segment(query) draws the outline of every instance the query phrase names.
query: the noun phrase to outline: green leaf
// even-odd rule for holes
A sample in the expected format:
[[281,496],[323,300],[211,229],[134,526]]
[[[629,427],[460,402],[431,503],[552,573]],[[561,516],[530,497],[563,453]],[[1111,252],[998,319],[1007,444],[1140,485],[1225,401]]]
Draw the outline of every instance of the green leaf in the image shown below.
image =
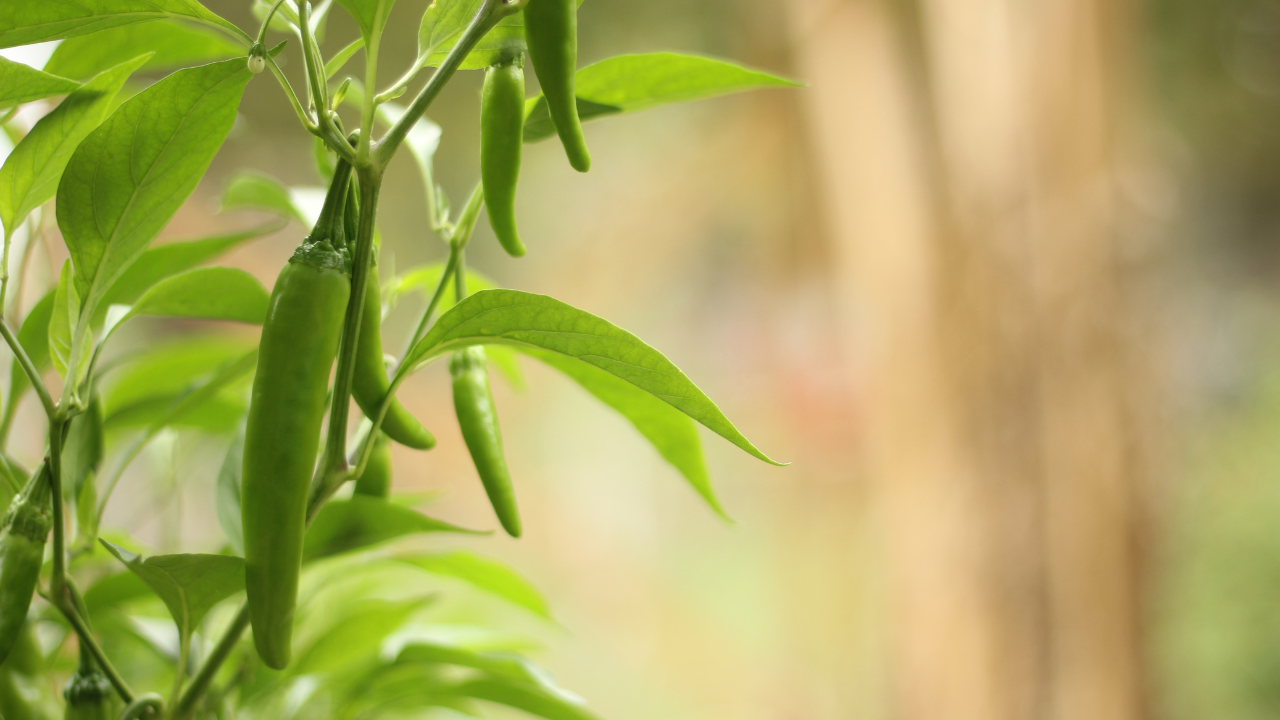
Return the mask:
[[394,0],[337,0],[339,5],[355,18],[367,45],[374,46],[381,35]]
[[[434,188],[433,157],[438,148],[442,134],[441,127],[424,116],[419,118],[410,129],[405,139],[405,143],[414,159],[425,186],[429,188]],[[378,106],[380,113],[389,124],[393,124],[405,113],[406,109],[388,101]],[[431,202],[431,193],[428,191],[427,200]]]
[[496,596],[549,620],[553,619],[546,601],[532,584],[507,565],[496,560],[480,556],[465,550],[401,556],[397,559],[420,568],[430,573],[451,577],[464,581],[481,590]]
[[109,305],[132,305],[149,289],[161,281],[202,264],[250,240],[280,230],[284,224],[274,224],[241,232],[191,241],[163,245],[148,249],[121,275],[103,297],[93,323],[95,327],[100,326]]
[[247,53],[242,45],[209,28],[170,20],[127,25],[65,40],[56,49],[45,67],[44,71],[72,78],[85,78],[94,75],[100,68],[113,66],[147,51],[154,53],[142,70],[155,72],[243,56]]
[[548,720],[600,720],[599,716],[591,712],[580,702],[549,693],[535,685],[494,678],[482,678],[463,682],[448,688],[447,693],[482,700],[508,706]]
[[122,606],[147,595],[149,590],[145,582],[132,572],[124,571],[102,577],[85,591],[84,599],[91,618],[100,618],[102,613]]
[[73,351],[80,353],[76,364],[79,377],[75,379],[77,383],[88,370],[88,361],[92,348],[91,343],[83,342],[76,347],[74,341],[74,333],[79,321],[81,304],[72,270],[71,260],[66,260],[63,266],[54,299],[52,315],[50,323],[48,348],[54,367],[60,376],[66,379],[68,368],[71,363]]
[[99,470],[104,454],[103,421],[101,402],[96,395],[89,403],[85,411],[71,419],[64,443],[62,458],[62,483],[71,498],[79,498],[88,479]]
[[[48,332],[52,317],[56,291],[49,292],[35,304],[26,317],[18,333],[19,342],[38,371],[44,371],[51,365],[51,359],[49,349]],[[31,386],[30,381],[16,358],[11,363],[9,403],[16,403]]]
[[50,72],[44,72],[0,56],[0,110],[25,103],[57,95],[65,95],[77,89],[80,85],[75,81]]
[[241,171],[231,179],[221,201],[221,212],[239,209],[264,210],[276,213],[305,225],[310,225],[305,214],[295,201],[288,188],[274,178],[255,171]]
[[[615,56],[582,68],[576,73],[575,88],[580,118],[585,121],[600,116],[638,111],[665,104],[708,98],[753,89],[769,87],[795,87],[801,84],[767,73],[752,70],[721,60],[666,52]],[[555,135],[544,98],[540,96],[527,100],[524,139],[529,143]]]
[[332,78],[346,63],[357,52],[365,47],[363,38],[358,38],[336,53],[332,56],[325,66],[325,74],[326,78]]
[[163,280],[145,293],[122,320],[139,315],[164,316],[233,321],[260,325],[265,319],[269,297],[267,291],[257,279],[243,270],[223,267],[194,269]]
[[74,2],[54,2],[17,0],[0,3],[0,48],[5,48],[88,34],[130,24],[170,18],[181,18],[220,28],[237,37],[247,37],[236,26],[211,12],[195,0],[78,0]]
[[103,381],[102,398],[105,419],[108,429],[121,423],[121,415],[137,407],[159,403],[161,407],[167,407],[190,388],[217,374],[220,369],[238,360],[257,343],[253,341],[216,336],[201,335],[150,346],[148,353],[130,361],[119,370],[113,370],[107,381]]
[[240,557],[205,554],[182,554],[142,557],[104,539],[99,542],[130,570],[145,582],[166,605],[178,628],[181,638],[189,638],[211,608],[223,600],[244,589],[244,561]]
[[126,80],[147,58],[141,56],[102,72],[63,100],[53,111],[41,118],[5,160],[0,172],[0,219],[9,233],[34,209],[54,196],[61,175],[76,148],[102,121],[110,109],[112,101]]
[[330,501],[322,508],[309,528],[304,541],[304,562],[356,550],[411,534],[442,532],[481,534],[488,533],[470,530],[439,520],[427,517],[411,509],[389,503],[379,498],[354,496],[350,499]]
[[549,297],[513,290],[500,289],[481,291],[466,298],[442,316],[409,354],[404,367],[412,367],[451,350],[473,345],[504,344],[547,350],[578,359],[615,376],[671,405],[758,459],[777,465],[742,435],[711,400],[663,355],[631,334],[598,317]]
[[[419,52],[418,66],[437,67],[442,63],[461,37],[466,28],[479,10],[482,0],[455,0],[447,3],[436,2],[428,7],[421,20],[418,36]],[[459,69],[479,69],[512,58],[526,50],[523,23],[523,13],[515,13],[504,18],[482,38],[463,61]],[[578,0],[579,6],[583,0]]]
[[690,417],[662,400],[630,383],[589,363],[556,353],[522,346],[522,351],[558,370],[576,382],[598,399],[624,416],[655,448],[664,459],[678,470],[718,515],[727,521],[731,520],[721,506],[712,487],[696,426]]
[[245,436],[243,427],[234,437],[220,468],[216,484],[216,506],[219,523],[234,551],[241,557],[244,553],[243,534],[240,493]]
[[416,613],[432,602],[431,598],[404,600],[368,599],[354,603],[348,612],[324,632],[300,654],[298,661],[289,669],[291,674],[331,673],[345,670],[354,661],[360,661],[376,655],[384,639],[403,625]]
[[105,293],[132,262],[138,258],[192,192],[231,128],[243,90],[251,77],[242,58],[175,72],[127,101],[76,149],[60,182],[57,197],[58,223],[77,269],[77,288],[85,299],[85,312],[92,313]]

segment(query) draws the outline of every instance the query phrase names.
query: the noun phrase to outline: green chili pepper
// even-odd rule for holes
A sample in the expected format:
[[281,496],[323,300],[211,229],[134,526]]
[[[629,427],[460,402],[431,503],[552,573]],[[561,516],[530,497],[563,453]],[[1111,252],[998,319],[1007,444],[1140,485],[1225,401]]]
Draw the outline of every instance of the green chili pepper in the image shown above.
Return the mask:
[[63,694],[66,701],[64,720],[115,720],[114,703],[114,691],[107,677],[94,667],[80,668],[70,679],[65,687]]
[[485,204],[491,226],[504,249],[514,257],[524,256],[526,250],[518,235],[515,214],[515,199],[521,160],[525,96],[523,72],[518,58],[487,68],[482,94],[481,115],[481,172]]
[[509,473],[504,456],[499,426],[488,383],[485,353],[481,347],[470,347],[455,352],[450,360],[455,411],[465,441],[495,513],[508,534],[515,538],[521,536],[521,524]]
[[384,433],[379,432],[374,441],[374,446],[364,471],[356,481],[353,492],[359,495],[382,498],[389,497],[392,479],[392,468],[390,446],[390,442]]
[[43,559],[45,543],[51,528],[51,491],[46,463],[36,472],[20,494],[15,496],[3,521],[3,528],[0,532],[0,662],[5,659],[18,639],[33,597]]
[[523,11],[526,42],[550,115],[572,167],[579,172],[588,172],[591,163],[577,110],[575,90],[575,79],[577,55],[577,0],[530,0]]
[[[370,268],[365,294],[352,382],[352,395],[367,417],[374,418],[383,400],[390,390],[390,382],[384,361],[381,334],[381,297],[377,274],[377,267],[374,263]],[[393,399],[384,417],[381,428],[392,439],[413,449],[426,450],[435,446],[437,439],[397,400]]]
[[308,489],[316,460],[330,373],[337,351],[350,290],[349,258],[342,241],[341,218],[350,171],[344,164],[337,172],[316,228],[283,269],[274,286],[262,332],[246,428],[241,495],[248,604],[255,645],[263,662],[280,670],[290,662],[293,619],[300,571]]

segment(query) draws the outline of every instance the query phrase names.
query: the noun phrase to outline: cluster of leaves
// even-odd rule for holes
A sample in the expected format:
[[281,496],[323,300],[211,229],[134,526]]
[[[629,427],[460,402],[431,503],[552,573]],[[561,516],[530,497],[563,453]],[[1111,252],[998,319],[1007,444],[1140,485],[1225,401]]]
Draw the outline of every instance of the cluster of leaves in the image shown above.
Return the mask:
[[[280,221],[236,233],[150,247],[199,182],[227,136],[250,75],[244,57],[255,39],[193,0],[94,0],[78,3],[13,2],[0,5],[0,48],[62,40],[43,70],[0,58],[0,114],[15,146],[0,168],[0,219],[5,229],[0,288],[0,328],[15,355],[0,423],[0,500],[7,504],[28,475],[7,444],[22,398],[35,394],[49,419],[49,444],[24,453],[52,456],[57,499],[46,595],[25,629],[40,638],[33,656],[14,654],[0,666],[0,716],[46,718],[57,704],[53,690],[73,669],[75,638],[106,671],[122,700],[135,700],[130,686],[173,689],[167,706],[178,716],[355,718],[439,708],[470,717],[491,702],[557,720],[595,717],[522,655],[531,640],[501,628],[511,612],[551,620],[545,601],[515,570],[467,551],[426,549],[418,536],[472,532],[419,513],[412,497],[389,501],[341,496],[323,505],[307,533],[297,661],[281,673],[259,664],[236,611],[244,586],[239,500],[242,428],[257,345],[221,325],[144,327],[176,335],[174,340],[123,345],[116,331],[142,317],[261,324],[267,313],[268,291],[245,271],[205,264],[291,220],[310,226],[315,219],[303,193],[252,170],[236,175],[224,194],[223,208],[274,212]],[[467,283],[476,293],[455,304],[441,294],[456,257],[449,262],[410,268],[383,283],[386,313],[412,292],[441,299],[439,319],[426,312],[397,366],[396,386],[415,369],[458,347],[486,345],[493,365],[518,379],[518,355],[531,356],[565,374],[629,421],[717,512],[723,514],[708,477],[695,422],[768,462],[695,385],[659,352],[604,320],[545,296],[503,289],[469,269]],[[344,104],[385,126],[408,125],[404,140],[421,170],[432,228],[457,252],[476,223],[478,190],[456,218],[431,169],[441,130],[418,112],[395,104],[420,71],[463,53],[457,68],[480,68],[524,48],[519,14],[506,16],[480,38],[468,30],[493,0],[437,0],[422,14],[417,61],[393,85],[378,93],[350,77],[334,83],[348,60],[364,50],[374,59],[392,0],[337,0],[360,25],[361,38],[320,60],[303,105],[269,56],[267,61],[315,142],[318,173],[332,173],[333,127]],[[98,534],[104,511],[124,472],[151,442],[168,433],[231,444],[217,480],[217,513],[228,543],[220,554],[149,555],[120,527]],[[789,81],[717,60],[667,53],[611,57],[577,72],[578,104],[583,120]],[[318,53],[331,2],[316,7],[279,5],[269,25]],[[56,284],[37,293],[29,256],[50,240],[54,219],[70,258],[55,274]],[[527,100],[524,138],[529,143],[554,135],[544,101]],[[29,129],[16,119],[24,106],[47,112]],[[61,398],[43,381],[51,369],[61,381]],[[42,296],[25,310],[21,298]]]

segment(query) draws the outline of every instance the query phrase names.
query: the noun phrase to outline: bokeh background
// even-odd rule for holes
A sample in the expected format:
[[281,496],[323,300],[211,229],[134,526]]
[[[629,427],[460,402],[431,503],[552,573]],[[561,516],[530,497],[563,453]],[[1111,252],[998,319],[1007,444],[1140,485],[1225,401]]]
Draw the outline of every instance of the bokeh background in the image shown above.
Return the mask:
[[[1280,1],[1264,0],[589,0],[581,9],[581,64],[624,52],[671,50],[721,57],[807,83],[592,122],[592,173],[574,174],[553,141],[528,147],[519,208],[528,257],[508,259],[482,222],[469,261],[505,286],[553,295],[632,330],[678,363],[764,451],[793,464],[770,468],[706,433],[711,473],[735,524],[723,524],[627,424],[567,380],[527,361],[525,388],[494,382],[526,524],[521,541],[495,536],[465,543],[511,562],[545,591],[561,626],[545,630],[539,660],[612,720],[1075,719],[1258,720],[1280,716],[1280,296]],[[162,237],[175,240],[250,226],[263,218],[219,211],[219,196],[236,170],[254,168],[291,185],[318,185],[309,143],[274,82],[251,83],[236,127],[203,184]],[[108,519],[163,550],[218,548],[212,489],[222,447],[176,447],[159,444],[129,477]],[[432,514],[478,528],[495,525],[453,423],[446,370],[436,365],[409,382],[400,397],[440,437],[429,454],[396,451],[397,488],[443,493]],[[393,163],[381,204],[384,272],[442,259],[445,247],[429,233],[420,180],[410,159]],[[476,181],[479,72],[468,71],[446,89],[429,116],[443,127],[438,180],[457,199]],[[306,230],[297,224],[239,250],[227,260],[269,282]],[[422,0],[398,0],[381,67],[408,65]],[[257,27],[246,1],[208,0],[209,8],[245,27]],[[326,33],[329,52],[357,36],[353,24],[337,11]],[[412,306],[389,317],[388,334],[407,334]],[[158,491],[148,474],[172,476],[183,492]],[[37,446],[37,422],[15,433]]]

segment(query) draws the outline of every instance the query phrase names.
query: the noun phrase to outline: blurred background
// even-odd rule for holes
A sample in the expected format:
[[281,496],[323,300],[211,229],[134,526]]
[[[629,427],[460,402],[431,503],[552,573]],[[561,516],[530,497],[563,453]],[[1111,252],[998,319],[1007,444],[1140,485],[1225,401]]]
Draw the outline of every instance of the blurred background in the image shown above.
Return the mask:
[[[526,360],[524,389],[494,381],[527,533],[519,542],[495,535],[463,544],[510,561],[545,591],[560,625],[545,631],[540,660],[611,720],[771,720],[1256,719],[1280,717],[1280,328],[1280,2],[1275,0],[590,0],[581,8],[581,65],[624,52],[670,50],[721,57],[807,83],[598,121],[586,127],[595,162],[589,176],[572,172],[554,141],[527,147],[519,208],[528,257],[508,259],[482,222],[469,260],[504,286],[548,294],[616,322],[668,354],[762,450],[792,465],[770,468],[704,432],[710,471],[735,525],[721,522],[628,424],[569,381]],[[219,197],[233,173],[251,167],[291,185],[318,185],[309,143],[274,82],[251,83],[236,127],[208,177],[162,238],[193,238],[261,222],[249,213],[219,213]],[[473,528],[495,526],[453,421],[446,369],[438,363],[410,381],[399,396],[441,439],[428,455],[396,448],[397,489],[443,492],[432,514]],[[108,520],[163,548],[216,549],[223,541],[211,508],[222,445],[186,452],[182,494],[151,495],[143,467],[129,475]],[[381,204],[384,273],[444,258],[444,245],[429,234],[418,172],[406,156],[393,163]],[[459,201],[477,179],[479,72],[467,71],[448,87],[429,114],[443,129],[437,179]],[[268,284],[307,229],[296,224],[237,251],[226,263],[249,269]],[[420,0],[398,0],[381,58],[389,76],[412,60]],[[209,0],[208,7],[245,28],[258,26],[244,0]],[[324,47],[331,53],[357,35],[352,21],[335,12]],[[158,503],[181,503],[183,522],[151,521]],[[388,334],[408,334],[412,307],[389,316]]]

